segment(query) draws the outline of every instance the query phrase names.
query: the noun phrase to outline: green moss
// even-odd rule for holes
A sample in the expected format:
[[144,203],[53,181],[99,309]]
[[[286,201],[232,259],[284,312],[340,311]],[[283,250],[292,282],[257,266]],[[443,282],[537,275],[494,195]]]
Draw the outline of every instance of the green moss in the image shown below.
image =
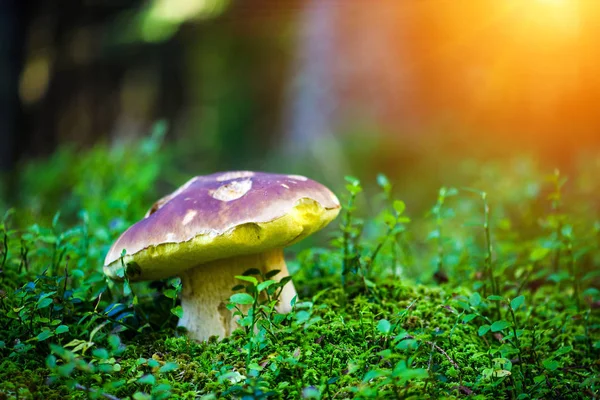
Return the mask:
[[[490,221],[493,252],[490,260],[485,226],[464,227],[464,220],[483,221],[481,198],[449,189],[431,218],[407,220],[403,204],[392,200],[390,182],[382,178],[384,193],[372,202],[385,211],[375,217],[360,215],[360,209],[346,205],[341,228],[327,249],[308,249],[289,261],[300,298],[289,315],[270,314],[268,304],[257,300],[256,329],[237,329],[230,338],[199,343],[189,340],[176,325],[177,295],[182,286],[177,279],[131,285],[108,282],[100,272],[104,254],[117,235],[144,212],[143,205],[152,203],[152,192],[165,158],[156,157],[158,147],[146,146],[130,152],[101,150],[78,158],[68,152],[57,154],[52,173],[75,171],[63,181],[78,188],[70,195],[65,187],[41,187],[51,203],[38,208],[31,188],[37,179],[33,170],[24,175],[22,204],[15,214],[1,221],[0,234],[0,398],[86,399],[113,396],[123,399],[162,398],[412,398],[416,399],[491,398],[586,398],[600,395],[600,317],[597,305],[600,299],[598,233],[593,206],[595,197],[571,195],[567,204],[554,187],[549,189],[553,202],[547,203],[541,190],[519,196],[516,182],[501,176],[508,193],[490,191]],[[349,178],[349,188],[355,197],[363,190],[358,181]],[[147,173],[136,176],[140,164],[152,164]],[[50,215],[66,199],[61,217]],[[126,183],[116,172],[125,171]],[[253,296],[255,286],[245,288]]]

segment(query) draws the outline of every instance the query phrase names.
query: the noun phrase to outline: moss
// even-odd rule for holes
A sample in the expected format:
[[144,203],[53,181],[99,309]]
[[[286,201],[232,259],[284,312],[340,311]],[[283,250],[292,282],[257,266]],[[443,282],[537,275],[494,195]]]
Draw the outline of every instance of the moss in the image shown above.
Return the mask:
[[[407,223],[402,205],[386,197],[393,209],[362,222],[354,213],[360,210],[346,206],[341,231],[334,236],[332,249],[309,249],[298,255],[294,280],[300,297],[293,312],[286,315],[259,314],[258,329],[238,329],[227,339],[195,343],[175,326],[179,285],[177,279],[123,286],[107,282],[100,271],[103,256],[115,238],[142,213],[143,205],[152,203],[151,189],[159,167],[139,182],[139,159],[151,164],[156,156],[133,151],[134,157],[115,157],[102,153],[71,160],[81,175],[68,180],[77,188],[61,218],[38,214],[25,202],[12,220],[0,222],[0,261],[7,255],[0,276],[0,398],[87,399],[111,395],[120,398],[302,398],[413,398],[418,399],[557,398],[578,399],[600,395],[600,330],[597,233],[591,209],[597,198],[579,200],[562,208],[538,207],[546,198],[505,198],[498,192],[489,226],[493,227],[494,260],[488,260],[483,226],[468,231],[462,225],[465,220],[481,220],[481,205],[455,195],[437,212],[441,221],[424,219]],[[432,278],[440,259],[449,282],[439,285]],[[47,198],[30,188],[28,199]],[[350,189],[356,192],[358,183],[352,180]],[[115,178],[124,169],[126,178]],[[429,236],[433,245],[420,240]]]
[[[262,369],[259,379],[270,388],[275,388],[284,398],[294,398],[306,387],[312,386],[343,396],[373,397],[396,390],[392,384],[377,388],[377,379],[365,382],[362,377],[373,368],[393,368],[399,359],[410,357],[412,367],[430,369],[428,382],[415,383],[402,391],[403,395],[421,398],[452,398],[461,396],[457,387],[464,387],[476,393],[492,395],[497,390],[509,390],[509,382],[499,383],[499,389],[493,389],[481,375],[490,362],[487,353],[491,348],[502,352],[503,339],[492,336],[479,337],[475,324],[457,323],[457,311],[448,309],[457,296],[438,288],[431,290],[421,285],[408,285],[395,281],[385,281],[378,287],[379,295],[386,300],[378,303],[367,292],[342,301],[344,293],[338,287],[312,306],[311,317],[321,318],[307,328],[288,320],[275,330],[275,340],[267,340],[253,359]],[[135,379],[141,374],[156,373],[167,362],[177,362],[178,369],[158,380],[157,384],[168,383],[172,394],[184,398],[213,393],[221,397],[232,384],[232,379],[222,377],[227,372],[235,372],[248,377],[243,349],[247,339],[241,329],[225,340],[196,343],[170,329],[132,337],[127,341],[126,350],[119,356],[120,372],[100,379],[80,374],[77,381],[84,386],[100,389],[108,380]],[[536,352],[549,354],[568,343],[575,349],[562,359],[565,365],[576,365],[584,361],[588,352],[575,338],[584,334],[584,328],[573,321],[572,311],[561,306],[561,295],[540,292],[535,296],[546,305],[519,317],[530,319],[527,325],[543,324],[550,315],[555,320],[563,322],[559,331],[543,333],[543,344],[535,344]],[[0,366],[0,391],[5,397],[18,395],[27,398],[42,395],[48,399],[73,393],[61,384],[47,385],[48,370],[39,362],[28,361],[29,369],[23,370],[23,364],[5,360]],[[402,350],[401,342],[381,335],[376,324],[383,319],[398,323],[398,332],[418,340],[413,346]],[[578,391],[574,383],[563,380],[570,371],[546,373],[553,392]],[[522,337],[522,351],[531,358],[532,338],[526,335]],[[131,396],[135,389],[122,387],[114,392],[120,396]],[[157,361],[158,367],[139,366],[139,358]],[[392,348],[391,356],[382,355],[384,350]],[[404,319],[398,316],[409,307]],[[518,364],[513,362],[513,372]]]

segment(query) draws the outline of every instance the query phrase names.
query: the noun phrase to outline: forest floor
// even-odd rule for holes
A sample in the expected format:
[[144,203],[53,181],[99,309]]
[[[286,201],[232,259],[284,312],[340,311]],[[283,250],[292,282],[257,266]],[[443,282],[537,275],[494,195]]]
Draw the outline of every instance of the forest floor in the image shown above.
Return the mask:
[[597,202],[597,170],[581,171],[569,182],[557,171],[546,176],[533,168],[518,176],[501,165],[475,169],[471,186],[493,190],[441,187],[425,216],[413,216],[402,201],[395,199],[393,184],[382,174],[366,189],[358,179],[347,176],[340,215],[320,243],[286,253],[298,295],[289,314],[279,314],[273,309],[280,284],[260,285],[269,278],[249,270],[237,291],[247,295],[230,297],[230,310],[240,310],[241,327],[225,340],[214,337],[202,344],[189,339],[177,323],[182,311],[177,298],[182,285],[178,278],[135,284],[110,282],[101,271],[108,246],[157,199],[167,158],[152,137],[127,150],[100,147],[83,155],[66,149],[45,162],[30,165],[21,171],[19,200],[0,223],[0,399],[104,398],[108,399],[225,398],[257,399],[278,398],[371,398],[578,399],[600,397],[600,217]]

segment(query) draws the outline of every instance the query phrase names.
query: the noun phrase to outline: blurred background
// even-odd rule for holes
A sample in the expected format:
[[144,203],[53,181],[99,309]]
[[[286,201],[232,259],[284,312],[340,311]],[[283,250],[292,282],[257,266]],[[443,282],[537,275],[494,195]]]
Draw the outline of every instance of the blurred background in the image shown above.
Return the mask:
[[[148,135],[156,121],[162,121],[169,160],[164,177],[170,187],[181,183],[191,175],[236,169],[255,169],[307,174],[333,185],[341,185],[346,174],[373,179],[377,172],[385,172],[417,207],[424,194],[433,199],[439,185],[455,179],[462,164],[476,160],[504,160],[525,155],[544,168],[570,170],[584,154],[593,155],[600,144],[600,45],[600,3],[595,0],[440,0],[371,2],[354,0],[291,0],[280,2],[265,0],[2,0],[0,4],[0,167],[6,178],[2,199],[18,203],[22,180],[29,165],[65,151],[73,153],[98,147],[124,146]],[[62,180],[60,173],[40,180]],[[71,159],[64,157],[65,171]]]

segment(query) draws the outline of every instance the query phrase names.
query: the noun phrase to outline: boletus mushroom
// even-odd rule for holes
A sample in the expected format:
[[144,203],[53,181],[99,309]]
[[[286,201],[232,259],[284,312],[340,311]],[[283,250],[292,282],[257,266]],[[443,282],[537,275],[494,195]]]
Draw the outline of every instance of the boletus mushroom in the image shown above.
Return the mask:
[[[254,267],[265,274],[276,269],[281,271],[271,279],[280,279],[289,275],[283,253],[283,248],[299,241],[324,227],[339,214],[340,204],[336,196],[324,186],[303,176],[275,174],[246,171],[234,171],[194,177],[174,192],[156,202],[143,219],[126,230],[111,247],[105,259],[104,273],[116,281],[126,276],[131,281],[163,279],[172,276],[179,276],[183,282],[181,302],[184,313],[178,324],[187,329],[191,337],[197,340],[205,340],[214,335],[226,338],[236,326],[232,314],[226,307],[234,286],[241,282],[234,277]],[[291,280],[283,287],[277,308],[280,313],[290,312],[290,303],[296,292]]]

